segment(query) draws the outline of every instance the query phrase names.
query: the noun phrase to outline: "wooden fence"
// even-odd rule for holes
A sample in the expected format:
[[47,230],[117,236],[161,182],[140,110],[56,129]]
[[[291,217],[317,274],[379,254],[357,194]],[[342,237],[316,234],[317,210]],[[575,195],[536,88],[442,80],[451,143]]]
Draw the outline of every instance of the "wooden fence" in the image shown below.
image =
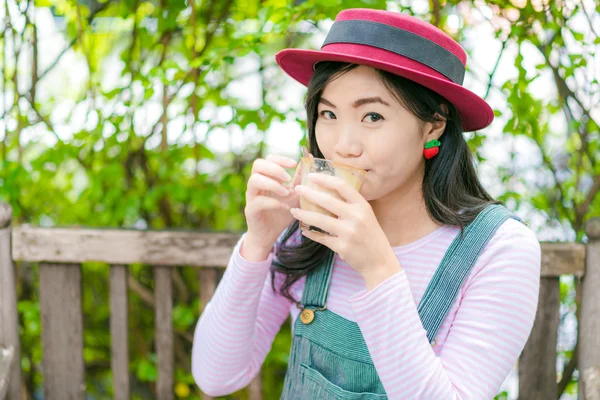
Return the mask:
[[[18,333],[14,261],[38,262],[43,355],[44,393],[47,399],[85,399],[85,367],[83,359],[83,328],[81,263],[91,261],[105,262],[110,266],[110,329],[112,352],[111,366],[116,399],[128,399],[130,392],[128,365],[127,297],[128,285],[128,265],[138,263],[152,265],[155,279],[155,345],[158,367],[156,393],[157,399],[174,399],[173,327],[170,323],[173,309],[171,269],[180,266],[199,267],[201,304],[205,304],[214,292],[217,283],[218,269],[226,266],[240,234],[108,229],[87,229],[41,228],[29,226],[10,227],[11,214],[8,206],[0,204],[0,340],[0,348],[10,349],[12,361],[3,378],[0,357],[0,400],[4,389],[10,400],[21,400],[20,347]],[[579,334],[577,358],[580,375],[580,399],[600,400],[600,218],[588,222],[586,232],[590,240],[588,244],[564,243],[542,243],[542,262],[540,302],[532,334],[519,360],[519,394],[521,399],[556,399],[561,382],[557,383],[556,359],[557,331],[559,320],[559,276],[564,274],[575,275],[577,284]],[[250,398],[262,399],[260,376],[250,384]],[[576,367],[574,362],[568,368]]]

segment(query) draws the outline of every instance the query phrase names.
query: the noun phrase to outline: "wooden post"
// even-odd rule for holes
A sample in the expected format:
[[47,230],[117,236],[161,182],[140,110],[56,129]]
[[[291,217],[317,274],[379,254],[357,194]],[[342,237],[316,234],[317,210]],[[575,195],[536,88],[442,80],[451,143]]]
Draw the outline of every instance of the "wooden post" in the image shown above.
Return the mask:
[[[200,314],[205,310],[206,305],[212,297],[216,289],[217,279],[217,269],[215,268],[204,267],[199,270],[200,288]],[[202,400],[214,400],[214,397],[207,395],[203,393]]]
[[39,287],[43,354],[42,361],[44,380],[44,397],[48,399],[85,399],[85,369],[83,355],[83,330],[81,266],[77,264],[61,264],[39,263]]
[[249,388],[249,399],[252,400],[261,400],[262,398],[262,389],[263,391],[262,384],[261,374],[259,370],[258,375],[252,380],[248,388]]
[[8,400],[21,400],[21,394],[20,343],[18,333],[18,320],[16,290],[16,279],[14,265],[11,258],[11,232],[12,208],[7,203],[0,203],[0,322],[0,347],[12,348],[12,359],[7,390]]
[[13,351],[12,347],[6,348],[0,347],[0,400],[4,400],[8,389],[8,384],[10,377],[10,370],[12,365],[13,357]]
[[128,303],[127,280],[128,273],[127,266],[121,265],[112,265],[110,268],[110,320],[111,342],[111,365],[113,380],[114,400],[126,400],[130,398],[129,365],[128,326]]
[[[200,279],[200,291],[201,307],[200,312],[202,313],[206,305],[212,297],[216,289],[218,277],[218,269],[210,267],[202,267],[199,273]],[[256,377],[252,380],[248,386],[248,396],[250,400],[262,400],[262,383],[261,372],[259,371]],[[213,397],[203,394],[203,400],[210,400],[214,399]]]
[[174,396],[174,356],[172,316],[172,289],[171,268],[162,266],[154,266],[155,292],[155,341],[157,357],[158,377],[156,388],[156,397],[160,400],[173,400]]
[[600,279],[600,218],[593,218],[586,223],[585,231],[589,239],[587,246],[585,275],[583,279],[582,292],[581,317],[579,321],[579,342],[580,400],[600,400],[600,394]]
[[519,360],[519,399],[557,399],[557,388],[556,379],[557,333],[559,322],[559,309],[560,301],[559,278],[553,277],[541,278],[538,307],[532,331]]

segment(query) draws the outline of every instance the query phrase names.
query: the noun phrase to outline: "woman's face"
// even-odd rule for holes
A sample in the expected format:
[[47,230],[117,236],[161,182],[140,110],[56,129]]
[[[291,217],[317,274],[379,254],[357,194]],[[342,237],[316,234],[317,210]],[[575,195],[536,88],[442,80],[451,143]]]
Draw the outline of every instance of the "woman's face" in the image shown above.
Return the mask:
[[367,201],[376,200],[395,191],[405,192],[421,186],[425,162],[423,150],[426,141],[439,137],[443,131],[438,124],[424,123],[408,111],[390,92],[384,84],[376,70],[365,66],[358,66],[328,83],[323,92],[318,107],[318,115],[315,130],[317,144],[325,158],[367,170],[366,178],[360,191]]

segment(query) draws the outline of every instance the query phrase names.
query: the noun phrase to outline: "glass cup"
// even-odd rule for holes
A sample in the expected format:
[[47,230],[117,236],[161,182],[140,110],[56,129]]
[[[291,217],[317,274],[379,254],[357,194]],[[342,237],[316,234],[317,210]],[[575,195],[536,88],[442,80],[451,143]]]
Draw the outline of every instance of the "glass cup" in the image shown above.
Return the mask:
[[[310,187],[316,190],[326,192],[338,199],[342,200],[341,196],[334,190],[328,189],[310,181],[307,178],[309,173],[319,173],[342,177],[347,181],[358,191],[360,188],[366,176],[366,171],[358,168],[324,159],[311,157],[301,157],[301,185]],[[334,214],[300,196],[300,208],[304,210],[314,211],[327,216],[336,217]],[[314,226],[310,226],[300,221],[300,230],[309,230],[329,234]]]

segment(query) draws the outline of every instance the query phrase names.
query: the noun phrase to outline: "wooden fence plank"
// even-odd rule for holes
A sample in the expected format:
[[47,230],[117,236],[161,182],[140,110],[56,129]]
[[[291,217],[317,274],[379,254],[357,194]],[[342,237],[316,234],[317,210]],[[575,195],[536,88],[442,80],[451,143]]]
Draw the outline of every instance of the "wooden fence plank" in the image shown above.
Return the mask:
[[590,400],[595,399],[600,399],[600,282],[600,218],[595,218],[588,221],[585,227],[585,231],[589,239],[587,246],[586,270],[582,285],[582,302],[581,315],[579,323],[579,362],[578,366],[580,373],[580,399]]
[[139,263],[151,265],[223,267],[227,265],[233,249],[242,234],[228,233],[209,233],[169,231],[145,231],[118,229],[77,229],[55,228],[36,228],[29,226],[21,226],[13,229],[13,260],[66,263],[80,263],[88,261],[96,261],[124,265]]
[[[238,233],[163,231],[146,231],[111,229],[36,228],[29,226],[21,226],[13,229],[13,256],[14,260],[77,263],[92,261],[98,261],[113,264],[122,264],[143,263],[152,265],[179,266],[184,265],[204,267],[223,267],[227,265],[234,247],[242,235]],[[542,247],[542,277],[554,277],[565,274],[571,274],[581,277],[585,270],[585,245],[576,243],[555,243],[543,242]]]
[[114,400],[129,400],[130,392],[129,371],[128,367],[129,363],[128,331],[128,301],[127,280],[128,272],[126,266],[118,265],[112,265],[110,268],[110,321],[111,343],[111,367],[113,378]]
[[[216,268],[203,268],[199,271],[200,291],[200,310],[201,314],[205,309],[206,305],[210,300],[215,292],[217,283],[218,271]],[[207,400],[211,400],[215,399],[214,397],[204,394],[203,395],[202,399]]]
[[256,377],[252,380],[249,386],[249,398],[252,400],[261,400],[262,398],[262,379],[260,371],[259,372]]
[[585,261],[586,249],[584,244],[578,243],[559,243],[541,242],[542,255],[541,276],[545,278],[550,277],[558,277],[561,275],[574,275],[577,277],[583,277],[585,270]]
[[155,341],[157,357],[158,371],[158,378],[156,388],[156,395],[159,400],[173,400],[174,390],[174,369],[172,311],[172,287],[171,268],[160,266],[154,266],[155,292]]
[[13,364],[13,348],[11,347],[6,348],[0,347],[0,400],[4,400],[8,390],[8,386],[10,378],[11,368]]
[[50,265],[41,263],[39,267],[41,320],[43,354],[42,365],[44,373],[44,394],[46,399],[84,399],[85,389],[83,351],[83,332],[81,286],[81,265],[68,264],[64,265]]
[[18,318],[17,307],[15,267],[11,258],[11,231],[12,209],[7,203],[0,203],[0,347],[11,348],[12,353],[10,367],[8,374],[9,378],[7,385],[4,389],[8,395],[8,399],[21,399],[21,375],[20,352],[20,343],[18,331]]
[[590,367],[583,370],[582,375],[582,380],[583,384],[580,399],[589,400],[600,400],[600,367]]
[[[216,289],[219,269],[215,268],[203,268],[199,271],[201,307],[200,311],[203,312],[206,305],[212,297]],[[257,376],[253,379],[248,388],[249,396],[251,400],[262,400],[262,382],[261,373],[259,372]],[[214,398],[205,394],[203,396],[203,400],[211,400]]]
[[519,399],[557,399],[556,368],[556,356],[557,336],[559,321],[559,305],[560,301],[559,278],[541,278],[538,307],[532,331],[519,360]]
[[215,268],[210,268],[202,268],[199,273],[200,277],[200,298],[201,302],[200,306],[201,308],[200,312],[203,312],[207,304],[212,297],[216,289],[218,276],[218,270]]

